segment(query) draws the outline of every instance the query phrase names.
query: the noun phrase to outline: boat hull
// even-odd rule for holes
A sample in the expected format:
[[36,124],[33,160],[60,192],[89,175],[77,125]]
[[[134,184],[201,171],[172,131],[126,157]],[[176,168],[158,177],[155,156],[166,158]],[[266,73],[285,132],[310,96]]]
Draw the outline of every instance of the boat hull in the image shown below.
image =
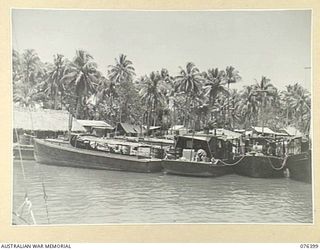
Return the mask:
[[118,171],[141,172],[149,173],[152,172],[159,172],[162,170],[161,165],[161,160],[149,159],[139,159],[133,156],[123,155],[76,148],[69,145],[60,145],[47,142],[43,140],[36,139],[34,140],[35,154],[35,158],[37,162],[45,164],[62,166],[94,169],[113,170]]
[[[19,159],[26,160],[35,160],[34,153],[34,149],[33,145],[23,145],[19,144],[21,145],[14,145],[13,150],[13,156],[15,160],[21,160]],[[20,155],[21,152],[21,157]]]
[[289,170],[291,180],[292,179],[303,182],[310,183],[312,182],[312,176],[311,155],[311,151],[299,154],[289,156],[287,160],[287,167]]
[[187,176],[202,177],[215,177],[222,176],[224,175],[233,173],[233,170],[231,166],[228,166],[220,164],[216,164],[205,162],[193,162],[189,161],[169,160],[163,160],[162,162],[162,166],[165,173],[168,174]]
[[283,158],[272,156],[268,156],[247,155],[243,156],[240,156],[235,159],[240,162],[233,167],[236,174],[250,177],[259,178],[279,178],[284,177],[284,167],[282,166],[283,162]]

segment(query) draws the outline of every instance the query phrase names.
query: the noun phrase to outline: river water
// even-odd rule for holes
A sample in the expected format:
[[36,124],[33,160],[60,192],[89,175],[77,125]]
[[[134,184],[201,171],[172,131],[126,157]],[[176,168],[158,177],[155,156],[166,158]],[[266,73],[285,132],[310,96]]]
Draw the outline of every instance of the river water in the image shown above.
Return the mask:
[[[24,165],[26,181],[24,181],[20,161],[13,161],[13,211],[21,214],[22,218],[31,223],[30,215],[26,209],[19,211],[19,206],[23,203],[26,187],[34,215],[37,224],[97,224],[120,223],[309,223],[313,223],[312,196],[312,185],[286,178],[278,179],[257,179],[235,175],[228,175],[216,178],[205,178],[174,176],[161,173],[148,174],[73,168],[39,164],[34,161],[24,161]],[[22,220],[13,215],[13,223],[26,224]],[[44,188],[47,195],[47,203],[44,198]]]

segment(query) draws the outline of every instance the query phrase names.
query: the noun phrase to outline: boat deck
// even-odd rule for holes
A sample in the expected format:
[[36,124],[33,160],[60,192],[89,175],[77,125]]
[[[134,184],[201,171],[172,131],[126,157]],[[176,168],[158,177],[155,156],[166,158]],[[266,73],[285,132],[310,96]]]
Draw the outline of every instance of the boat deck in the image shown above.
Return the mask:
[[46,139],[44,143],[50,144],[53,147],[59,148],[63,147],[66,150],[72,152],[81,153],[94,156],[108,156],[113,158],[120,159],[133,160],[143,162],[157,161],[161,161],[161,159],[149,158],[141,158],[137,156],[133,155],[129,155],[113,153],[109,152],[92,150],[86,149],[76,148],[71,145],[67,142],[67,143],[63,141],[51,139]]

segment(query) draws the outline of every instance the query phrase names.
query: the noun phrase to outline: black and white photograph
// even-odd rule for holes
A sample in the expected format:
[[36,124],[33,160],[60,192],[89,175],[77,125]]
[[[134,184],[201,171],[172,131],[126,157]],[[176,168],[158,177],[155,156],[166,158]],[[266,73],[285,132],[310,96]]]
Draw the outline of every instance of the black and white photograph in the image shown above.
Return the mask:
[[259,224],[314,225],[314,216],[312,150],[313,146],[312,105],[312,9],[198,10],[112,10],[11,8],[11,37],[12,163],[11,222],[13,226],[57,225],[214,224]]

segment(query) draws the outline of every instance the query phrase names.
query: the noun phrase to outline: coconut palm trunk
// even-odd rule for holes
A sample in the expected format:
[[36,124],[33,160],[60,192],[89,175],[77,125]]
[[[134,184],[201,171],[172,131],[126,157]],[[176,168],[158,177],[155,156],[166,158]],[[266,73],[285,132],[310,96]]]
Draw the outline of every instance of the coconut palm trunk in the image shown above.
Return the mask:
[[81,98],[82,97],[78,96],[76,98],[76,114],[75,115],[78,120],[80,118],[79,115],[81,107]]
[[58,100],[58,92],[56,89],[54,96],[54,104],[53,105],[55,110],[57,110]]

